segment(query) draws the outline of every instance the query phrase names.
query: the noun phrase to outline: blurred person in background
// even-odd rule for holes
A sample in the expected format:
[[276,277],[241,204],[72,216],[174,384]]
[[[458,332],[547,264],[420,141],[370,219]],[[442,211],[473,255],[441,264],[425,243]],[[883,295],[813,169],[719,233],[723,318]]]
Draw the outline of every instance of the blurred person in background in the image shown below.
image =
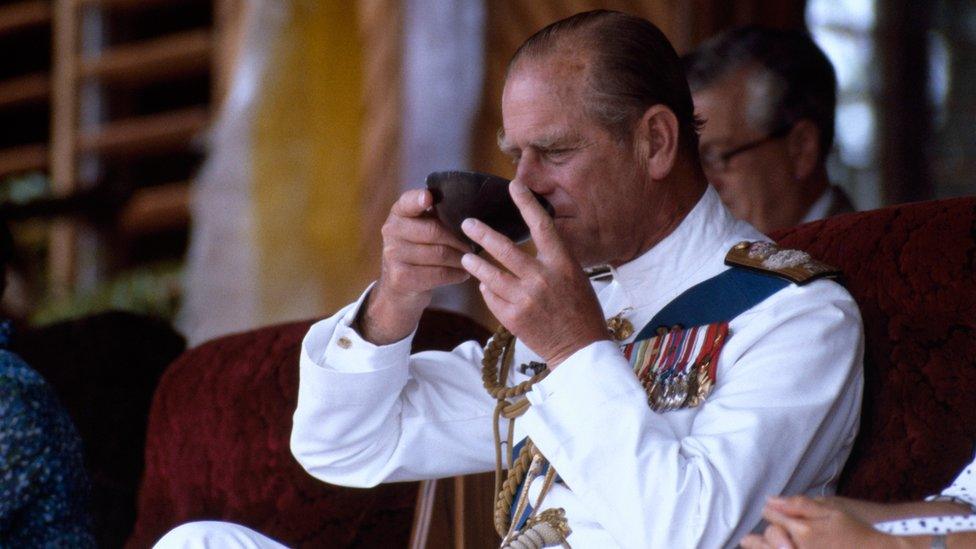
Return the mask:
[[709,40],[684,58],[686,73],[692,90],[696,113],[705,121],[700,140],[701,161],[709,181],[735,216],[747,221],[764,233],[855,210],[843,189],[829,183],[826,167],[826,159],[833,141],[836,98],[836,77],[832,64],[807,33],[748,26],[727,31]]
[[[8,350],[12,331],[10,321],[0,321],[0,547],[58,547],[87,548],[96,546],[88,507],[89,483],[85,469],[81,441],[74,425],[52,389],[40,375],[15,354]],[[7,225],[0,220],[0,296],[3,291],[6,279],[6,267],[13,255],[13,241]]]

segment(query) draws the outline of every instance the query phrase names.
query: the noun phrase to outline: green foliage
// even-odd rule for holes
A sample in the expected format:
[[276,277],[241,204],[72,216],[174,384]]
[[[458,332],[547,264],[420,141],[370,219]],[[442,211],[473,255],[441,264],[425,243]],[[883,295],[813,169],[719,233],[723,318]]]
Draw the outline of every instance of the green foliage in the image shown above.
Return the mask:
[[119,275],[90,291],[79,293],[66,299],[57,300],[48,298],[43,301],[31,317],[31,324],[40,325],[109,310],[124,310],[152,315],[172,321],[175,317],[179,304],[181,293],[181,266],[177,263],[163,263],[136,269]]
[[8,203],[23,204],[35,199],[47,196],[51,191],[51,182],[45,174],[38,172],[29,173],[8,178],[0,186],[0,203]]

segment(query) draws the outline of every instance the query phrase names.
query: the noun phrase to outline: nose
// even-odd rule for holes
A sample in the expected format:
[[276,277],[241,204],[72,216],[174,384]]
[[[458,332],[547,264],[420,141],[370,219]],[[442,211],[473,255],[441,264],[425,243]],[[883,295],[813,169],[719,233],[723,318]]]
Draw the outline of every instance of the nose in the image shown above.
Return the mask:
[[515,179],[537,194],[545,196],[553,191],[554,186],[547,178],[542,167],[538,154],[531,150],[528,150],[523,152],[517,166]]

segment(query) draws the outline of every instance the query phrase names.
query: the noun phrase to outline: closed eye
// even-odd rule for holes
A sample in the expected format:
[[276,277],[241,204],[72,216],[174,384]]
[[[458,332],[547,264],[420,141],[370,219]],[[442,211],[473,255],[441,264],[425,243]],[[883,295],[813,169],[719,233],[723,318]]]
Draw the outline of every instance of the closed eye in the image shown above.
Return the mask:
[[577,149],[575,148],[556,148],[552,149],[547,149],[541,152],[542,156],[548,161],[554,164],[560,164],[566,162]]

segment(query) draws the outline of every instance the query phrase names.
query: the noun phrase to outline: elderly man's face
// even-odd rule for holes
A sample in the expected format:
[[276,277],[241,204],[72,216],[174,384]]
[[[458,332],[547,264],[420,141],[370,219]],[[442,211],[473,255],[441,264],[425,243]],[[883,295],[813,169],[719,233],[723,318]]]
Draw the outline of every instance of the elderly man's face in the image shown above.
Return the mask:
[[642,219],[642,211],[649,203],[647,177],[642,177],[631,146],[621,142],[586,115],[580,89],[585,65],[582,60],[550,60],[524,60],[514,69],[506,83],[502,99],[503,131],[499,146],[517,162],[516,178],[551,202],[555,211],[555,226],[577,260],[585,266],[607,263],[618,264],[634,258],[639,246],[635,235]]
[[[700,151],[707,178],[719,193],[723,201],[735,216],[749,222],[761,231],[765,232],[784,225],[777,219],[784,196],[796,191],[786,139],[773,137],[763,141],[770,134],[763,128],[758,128],[750,112],[750,90],[747,69],[742,69],[693,94],[696,112],[706,121],[700,136]],[[743,146],[762,141],[758,145],[722,161],[722,156]]]

